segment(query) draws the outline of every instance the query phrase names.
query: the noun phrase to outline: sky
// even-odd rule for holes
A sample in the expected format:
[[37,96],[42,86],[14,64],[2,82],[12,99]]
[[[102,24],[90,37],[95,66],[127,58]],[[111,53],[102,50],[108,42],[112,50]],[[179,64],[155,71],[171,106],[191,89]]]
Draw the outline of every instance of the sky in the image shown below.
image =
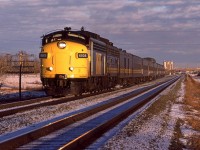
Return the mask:
[[22,50],[32,54],[39,55],[41,44],[41,36],[48,32],[66,27],[70,27],[74,30],[79,30],[83,25],[86,30],[97,33],[101,36],[110,40],[116,46],[128,52],[141,57],[151,57],[156,59],[158,63],[163,63],[163,61],[173,61],[176,68],[183,67],[200,67],[200,0],[99,0],[28,0],[0,0],[0,54],[3,53],[15,54],[19,51]]

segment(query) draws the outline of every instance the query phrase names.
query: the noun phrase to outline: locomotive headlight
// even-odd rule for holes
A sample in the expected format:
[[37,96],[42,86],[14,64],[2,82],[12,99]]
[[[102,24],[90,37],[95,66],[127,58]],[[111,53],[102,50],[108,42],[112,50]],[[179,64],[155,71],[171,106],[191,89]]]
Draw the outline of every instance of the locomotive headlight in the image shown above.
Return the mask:
[[66,47],[66,43],[63,41],[61,41],[57,43],[57,45],[60,49],[64,49]]
[[75,69],[73,67],[69,67],[69,70],[72,71]]
[[49,67],[48,69],[49,71],[53,71],[53,67]]

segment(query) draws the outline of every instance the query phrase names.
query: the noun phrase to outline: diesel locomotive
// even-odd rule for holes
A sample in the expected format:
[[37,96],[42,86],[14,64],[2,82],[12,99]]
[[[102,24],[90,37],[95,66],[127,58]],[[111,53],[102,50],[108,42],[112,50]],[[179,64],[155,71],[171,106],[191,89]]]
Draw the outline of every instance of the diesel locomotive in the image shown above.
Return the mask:
[[124,86],[145,81],[147,81],[161,77],[165,75],[165,70],[163,65],[159,64],[152,58],[142,58],[138,56],[134,55],[114,46],[113,43],[97,34],[92,32],[86,31],[82,28],[78,31],[73,31],[68,26],[62,30],[55,31],[42,36],[42,44],[41,51],[39,57],[41,60],[41,79],[42,83],[47,95],[56,96],[64,96],[70,93],[74,95],[80,95],[85,92],[94,92],[115,87],[118,84]]

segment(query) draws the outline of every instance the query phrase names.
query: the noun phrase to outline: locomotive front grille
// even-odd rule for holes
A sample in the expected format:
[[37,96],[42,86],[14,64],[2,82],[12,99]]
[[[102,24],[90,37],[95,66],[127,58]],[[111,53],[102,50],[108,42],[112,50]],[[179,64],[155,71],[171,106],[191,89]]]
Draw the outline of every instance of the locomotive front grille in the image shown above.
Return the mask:
[[67,79],[67,75],[63,74],[56,74],[56,78],[59,79]]

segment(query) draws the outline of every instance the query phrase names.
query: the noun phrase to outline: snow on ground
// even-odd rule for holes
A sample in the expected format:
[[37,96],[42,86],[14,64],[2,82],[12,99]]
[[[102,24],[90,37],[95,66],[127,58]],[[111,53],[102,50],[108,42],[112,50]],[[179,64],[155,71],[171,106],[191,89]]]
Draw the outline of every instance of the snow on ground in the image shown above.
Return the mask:
[[[189,125],[188,124],[186,120],[186,118],[194,117],[196,116],[200,121],[200,118],[198,113],[199,112],[193,109],[193,111],[183,111],[184,107],[187,107],[185,106],[184,106],[183,102],[184,98],[183,96],[179,96],[181,97],[176,101],[180,103],[181,104],[175,104],[173,108],[172,109],[176,107],[179,107],[175,109],[174,110],[175,113],[172,114],[172,116],[178,119],[179,119],[179,118],[183,120],[183,122],[180,126],[181,134],[182,132],[182,137],[179,139],[182,144],[187,148],[188,144],[189,145],[191,144],[189,143],[191,138],[192,137],[196,135],[200,135],[200,131],[195,130]],[[179,95],[183,95],[185,94],[184,91],[185,86],[182,82],[181,92],[180,90]],[[192,76],[194,80],[200,82],[200,76],[192,75],[194,76]]]
[[190,74],[188,75],[192,76],[195,81],[200,82],[200,76],[197,76],[197,74]]
[[[42,87],[41,83],[40,76],[39,74],[27,74],[22,75],[22,89],[37,89]],[[19,85],[19,75],[15,74],[7,74],[9,75],[4,75],[0,78],[0,82],[4,85],[2,85],[2,89],[18,89]]]
[[[184,117],[183,113],[181,111],[181,107],[180,103],[184,94],[184,87],[183,82],[181,88],[178,94],[179,95],[177,99],[177,104],[172,105],[172,107],[168,106],[158,115],[154,115],[149,119],[145,120],[145,115],[143,119],[138,116],[153,103],[148,104],[136,112],[136,113],[129,117],[118,126],[111,131],[111,133],[106,133],[100,141],[93,145],[93,148],[99,148],[109,140],[107,144],[101,149],[168,149],[173,133],[174,128],[177,118]],[[104,100],[112,98],[124,93],[131,91],[137,87],[133,87],[128,89],[111,93],[103,94],[91,97],[54,106],[49,106],[32,110],[26,112],[18,113],[13,115],[0,118],[0,134],[4,134],[23,128],[32,124],[53,118],[79,109],[84,108],[103,101]],[[25,83],[34,83],[38,81],[33,79],[31,81],[30,79]],[[141,124],[136,122],[140,122],[142,119],[143,123]],[[154,102],[158,99],[158,97],[154,99]],[[163,94],[167,94],[166,90]],[[173,86],[167,90],[169,91]],[[141,120],[137,121],[139,117]],[[136,121],[130,121],[134,119]],[[122,131],[122,129],[125,125],[125,127]],[[112,138],[110,138],[114,135],[116,135]],[[130,123],[127,125],[128,121]],[[117,135],[114,134],[118,133]]]
[[[177,93],[175,102],[170,104],[166,105],[166,109],[163,109],[159,114],[155,114],[148,118],[143,114],[153,103],[159,99],[159,97],[155,98],[153,102],[145,106],[129,117],[117,126],[107,133],[94,144],[89,148],[111,149],[115,150],[120,149],[159,149],[168,149],[172,140],[176,123],[180,119],[184,120],[187,116],[183,110],[183,104],[184,90],[185,86],[183,81],[181,87]],[[54,106],[49,106],[37,109],[0,118],[0,134],[4,134],[30,125],[39,122],[77,110],[84,108],[102,101],[130,91],[137,87],[133,87],[119,92],[103,94],[75,101],[69,102],[62,104]],[[181,124],[180,128],[183,135],[179,140],[184,145],[188,145],[188,139],[197,132],[192,129],[192,128],[185,123]],[[40,82],[39,75],[33,75],[31,79],[24,80],[24,82],[28,87],[31,83],[32,86],[36,85]],[[16,83],[12,85],[17,85],[16,77],[9,77],[3,82],[5,87],[10,86],[14,83]],[[159,95],[166,95],[175,86],[171,86],[168,90]]]
[[178,96],[176,100],[176,103],[172,105],[171,110],[171,111],[170,115],[176,120],[179,118],[184,119],[185,117],[183,109],[182,111],[183,107],[182,109],[183,105],[182,106],[183,101],[185,92],[184,90],[185,86],[183,82],[181,83],[181,87],[177,95]]
[[32,124],[50,119],[54,117],[57,117],[73,111],[75,111],[101,102],[119,96],[119,95],[127,93],[139,87],[137,86],[133,87],[128,88],[116,91],[102,94],[74,101],[64,103],[64,104],[55,105],[51,106],[48,106],[20,113],[12,114],[14,115],[7,116],[0,118],[0,134],[3,134],[14,131],[21,128],[28,126]]
[[[143,123],[141,127],[139,124],[137,124],[130,121],[133,119],[137,119],[139,112],[138,112],[127,119],[122,123],[110,131],[110,133],[107,133],[94,144],[87,149],[95,149],[99,147],[100,150],[109,149],[116,150],[121,149],[125,149],[130,150],[135,149],[139,149],[143,150],[148,149],[167,149],[169,145],[171,137],[172,137],[173,133],[168,131],[174,130],[171,128],[174,126],[168,126],[168,129],[164,131],[162,130],[163,126],[163,116],[165,116],[165,112],[164,112],[158,116],[154,116],[151,120],[148,121]],[[131,134],[137,130],[140,132],[137,132],[133,135]],[[107,143],[102,148],[101,145]],[[140,114],[141,112],[143,110],[140,110]],[[113,137],[111,136],[116,135]],[[115,134],[118,133],[117,135]]]
[[[9,75],[4,75],[0,77],[0,101],[3,100],[8,99],[12,99],[18,97],[19,97],[19,75],[15,74],[7,74]],[[22,96],[23,98],[34,97],[38,97],[43,96],[46,94],[42,91],[36,91],[42,89],[42,83],[41,85],[40,75],[38,74],[28,74],[26,75],[22,75],[22,81],[21,85],[22,91]]]
[[[110,138],[104,146],[100,148],[101,150],[108,149],[116,150],[121,149],[125,149],[129,150],[136,149],[146,150],[153,149],[157,150],[164,149],[168,149],[170,145],[174,133],[174,129],[178,118],[183,118],[184,116],[183,112],[182,111],[182,107],[180,104],[176,104],[183,100],[184,93],[184,86],[183,82],[181,88],[178,93],[178,97],[175,104],[173,104],[172,105],[168,103],[166,106],[166,109],[161,110],[161,112],[157,114],[154,112],[149,118],[148,113],[146,116],[141,113],[140,112],[140,116],[136,117],[136,114],[133,114],[132,117],[133,120],[128,123],[122,130],[120,126],[116,127],[115,131],[110,133],[107,133],[101,140],[102,142],[104,137],[105,138],[109,139]],[[147,106],[144,106],[144,109],[147,109]],[[159,98],[157,98],[153,100],[155,101]],[[99,140],[96,145],[98,145]],[[111,138],[109,137],[114,136]],[[163,95],[165,95],[164,92]],[[115,136],[112,135],[115,134]],[[165,92],[167,95],[166,91]]]

